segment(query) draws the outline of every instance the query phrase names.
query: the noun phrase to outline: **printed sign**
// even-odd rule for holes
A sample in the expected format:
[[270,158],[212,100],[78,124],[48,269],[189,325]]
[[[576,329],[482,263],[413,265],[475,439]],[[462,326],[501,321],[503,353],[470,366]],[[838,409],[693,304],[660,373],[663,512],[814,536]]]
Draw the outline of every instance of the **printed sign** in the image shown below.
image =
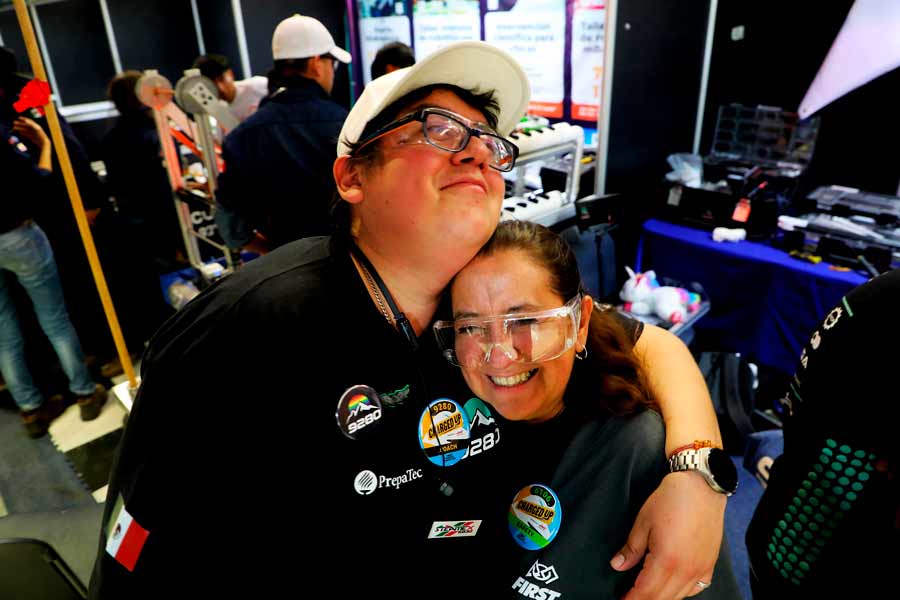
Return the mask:
[[486,13],[484,21],[485,41],[509,52],[524,68],[532,87],[531,101],[528,107],[529,113],[555,118],[563,118],[566,6],[566,0],[520,0],[510,9]]
[[481,40],[480,8],[478,0],[415,0],[413,7],[413,23],[415,56],[418,61],[446,45],[462,41]]
[[401,0],[358,0],[360,45],[362,56],[362,71],[364,84],[368,84],[371,80],[371,65],[378,50],[387,43],[399,41],[411,46],[410,21],[405,9],[405,3]]
[[578,0],[574,7],[572,27],[572,41],[570,61],[571,69],[571,87],[570,94],[572,119],[597,122],[601,99],[605,36],[605,2],[593,0]]

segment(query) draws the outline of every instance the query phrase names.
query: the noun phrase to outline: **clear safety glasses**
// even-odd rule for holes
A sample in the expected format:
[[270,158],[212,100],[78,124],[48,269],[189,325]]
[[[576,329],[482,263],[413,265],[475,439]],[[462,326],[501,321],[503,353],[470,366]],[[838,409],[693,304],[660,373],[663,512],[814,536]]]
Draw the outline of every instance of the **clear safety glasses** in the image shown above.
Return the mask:
[[439,346],[445,358],[458,367],[477,368],[502,357],[493,353],[500,352],[511,361],[527,364],[549,361],[559,357],[575,344],[581,313],[581,294],[569,300],[563,307],[532,313],[518,313],[478,318],[465,318],[452,321],[438,321],[433,325]]
[[448,152],[454,153],[462,151],[467,145],[472,136],[478,137],[492,154],[488,165],[498,171],[507,172],[512,170],[519,152],[518,147],[508,140],[492,132],[473,126],[472,122],[459,115],[437,108],[424,108],[403,117],[384,126],[363,140],[356,153],[375,140],[413,122],[421,122],[421,128],[400,139],[398,145],[428,144]]

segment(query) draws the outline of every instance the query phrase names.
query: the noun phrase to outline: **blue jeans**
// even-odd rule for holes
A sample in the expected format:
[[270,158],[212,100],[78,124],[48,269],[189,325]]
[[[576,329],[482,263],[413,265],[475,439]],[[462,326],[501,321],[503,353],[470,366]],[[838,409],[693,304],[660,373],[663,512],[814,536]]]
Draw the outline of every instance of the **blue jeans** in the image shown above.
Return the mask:
[[0,234],[0,371],[16,403],[21,410],[34,410],[42,404],[43,397],[33,381],[25,360],[24,342],[13,302],[8,289],[8,278],[14,275],[30,297],[42,329],[52,345],[69,380],[70,391],[77,395],[88,395],[94,392],[95,385],[85,363],[79,340],[66,310],[60,281],[52,250],[45,234],[37,224],[29,222],[13,230]]

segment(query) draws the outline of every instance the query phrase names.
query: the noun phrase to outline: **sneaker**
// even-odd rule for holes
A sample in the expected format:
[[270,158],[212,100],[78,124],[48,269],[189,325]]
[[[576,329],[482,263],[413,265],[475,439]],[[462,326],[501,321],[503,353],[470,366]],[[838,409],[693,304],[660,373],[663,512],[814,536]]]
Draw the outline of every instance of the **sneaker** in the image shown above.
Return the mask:
[[30,438],[36,439],[44,436],[47,432],[51,423],[60,415],[64,412],[68,405],[63,395],[55,395],[41,405],[36,409],[29,411],[20,411],[21,417]]
[[106,402],[108,393],[105,387],[97,383],[94,392],[89,395],[77,397],[77,403],[79,407],[81,420],[88,421],[96,419],[99,415],[103,406]]

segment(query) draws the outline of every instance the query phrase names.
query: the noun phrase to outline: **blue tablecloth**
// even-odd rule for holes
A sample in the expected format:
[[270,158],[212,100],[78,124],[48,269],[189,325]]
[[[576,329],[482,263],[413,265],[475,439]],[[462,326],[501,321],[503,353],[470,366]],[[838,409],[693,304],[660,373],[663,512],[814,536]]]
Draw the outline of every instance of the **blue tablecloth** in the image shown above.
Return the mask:
[[658,278],[672,278],[685,284],[699,282],[707,292],[712,310],[694,327],[721,350],[745,353],[750,359],[790,374],[794,371],[803,346],[829,310],[850,290],[867,280],[863,275],[850,271],[834,271],[825,263],[813,264],[793,258],[783,251],[761,243],[747,241],[718,243],[712,240],[711,232],[650,219],[645,223],[636,263],[639,270],[655,270]]

